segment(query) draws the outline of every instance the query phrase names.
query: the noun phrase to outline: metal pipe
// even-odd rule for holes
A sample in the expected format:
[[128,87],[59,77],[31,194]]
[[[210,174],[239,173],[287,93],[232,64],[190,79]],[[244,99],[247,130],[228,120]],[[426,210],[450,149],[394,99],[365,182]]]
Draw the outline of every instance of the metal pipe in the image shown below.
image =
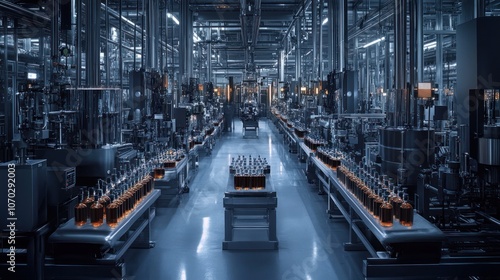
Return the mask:
[[397,126],[401,126],[408,123],[409,115],[409,95],[406,89],[406,0],[395,0],[394,22],[395,27],[394,42],[395,47],[394,52],[395,61],[394,65],[394,69],[396,96],[395,124]]
[[279,82],[284,82],[285,80],[285,52],[283,49],[281,50],[280,51],[278,64],[279,68]]
[[[110,67],[111,61],[109,51],[109,44],[107,43],[106,42],[104,52],[105,58],[104,56],[105,61],[106,81],[105,83],[107,88],[110,86],[110,75],[111,71]],[[110,30],[109,17],[109,13],[105,13],[105,30],[106,38],[110,38]],[[108,0],[105,0],[106,7],[108,4]]]
[[337,1],[333,0],[326,0],[328,1],[327,6],[328,4],[328,57],[329,71],[333,71],[336,67],[336,63],[335,59],[336,49],[335,39],[334,26],[335,21],[334,19],[334,15],[335,9],[334,11],[334,6]]
[[318,0],[312,0],[312,16],[311,20],[312,24],[313,55],[312,64],[312,70],[311,72],[313,81],[314,80],[316,80],[318,67],[316,66],[318,65],[317,56],[318,52],[317,51],[318,46],[317,42],[318,38],[318,34],[317,30],[318,28],[317,24],[318,14]]
[[348,21],[348,14],[347,16],[348,8],[348,4],[347,0],[340,0],[339,14],[338,19],[339,17],[339,47],[340,45],[339,54],[339,65],[340,71],[344,71],[347,66],[347,60],[348,52],[347,48],[348,42],[348,31],[347,27]]
[[[302,45],[301,40],[301,20],[297,20],[299,21],[296,21],[295,31],[297,39],[297,43],[295,51],[295,78],[298,83],[299,89],[301,86],[302,63],[301,50]],[[299,93],[300,95],[300,90]]]
[[86,66],[86,85],[89,87],[95,87],[99,86],[100,82],[100,71],[99,67],[100,59],[100,32],[98,32],[100,29],[100,7],[99,3],[93,0],[87,0],[86,3],[87,12],[86,13],[86,33],[87,38],[86,43],[86,60],[85,58]]
[[324,0],[320,0],[319,17],[319,23],[318,21],[319,27],[319,52],[318,57],[319,55],[318,64],[319,62],[318,69],[318,77],[320,82],[323,78],[323,27],[322,25],[323,19],[322,15],[323,17]]
[[146,57],[146,61],[145,68],[158,69],[158,42],[157,35],[159,32],[158,25],[159,27],[158,20],[159,15],[158,11],[159,9],[157,0],[148,0],[150,1],[145,1],[147,6],[146,7],[146,51],[147,49]]
[[485,12],[486,8],[485,1],[483,0],[475,0],[475,16],[476,18],[483,17],[485,16]]
[[[82,30],[82,20],[83,20],[82,16],[77,16],[76,19],[76,39],[77,41],[75,45],[76,61],[76,78],[75,87],[77,88],[81,87],[81,80],[82,58],[82,48],[81,44],[82,40],[81,38],[83,33],[79,31]],[[82,0],[76,0],[75,2],[77,15],[82,15]]]
[[[123,23],[122,25],[123,20],[121,16],[123,11],[122,2],[123,1],[119,1],[118,5],[119,5],[119,29],[118,33],[119,37],[118,41],[119,43],[118,47],[119,49],[119,67],[118,65],[119,71],[120,83],[120,88],[123,88],[123,51],[122,44],[123,46],[122,37]],[[120,142],[122,142],[122,135],[120,135]]]
[[[438,34],[436,36],[436,71],[435,82],[438,86],[438,93],[441,97],[439,99],[441,103],[445,99],[441,95],[443,92],[443,35]],[[443,0],[436,0],[436,23],[435,30],[443,30],[443,14],[442,10],[443,6]]]
[[[60,35],[59,28],[59,0],[52,0],[52,4],[51,27],[51,51],[52,69],[51,73],[55,73],[54,67],[59,63],[59,39]],[[51,74],[51,82],[53,83],[57,82],[55,80],[57,77]]]
[[253,27],[252,34],[252,47],[255,47],[257,43],[258,39],[259,31],[260,27],[261,15],[261,0],[255,0],[254,5]]
[[291,31],[294,25],[296,20],[300,17],[300,14],[308,8],[311,3],[312,0],[306,0],[304,4],[300,6],[294,15],[292,21],[288,27],[284,35],[283,34],[282,44],[284,44],[286,39],[288,35]]
[[247,28],[246,9],[246,0],[241,0],[240,3],[241,7],[240,8],[240,17],[241,33],[243,45],[243,46],[245,49],[248,43],[247,32]]

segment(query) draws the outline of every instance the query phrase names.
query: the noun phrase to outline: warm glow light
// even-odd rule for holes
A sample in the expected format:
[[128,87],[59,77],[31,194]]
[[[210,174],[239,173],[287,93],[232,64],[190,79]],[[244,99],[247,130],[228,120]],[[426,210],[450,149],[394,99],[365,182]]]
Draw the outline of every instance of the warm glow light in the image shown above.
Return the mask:
[[303,86],[302,88],[301,86],[301,92],[305,93],[307,89],[307,88]]

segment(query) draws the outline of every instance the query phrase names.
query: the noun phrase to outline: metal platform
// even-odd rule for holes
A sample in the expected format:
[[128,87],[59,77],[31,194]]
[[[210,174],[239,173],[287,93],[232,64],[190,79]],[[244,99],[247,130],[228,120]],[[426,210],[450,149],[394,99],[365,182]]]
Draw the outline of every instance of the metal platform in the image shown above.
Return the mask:
[[276,192],[270,183],[269,176],[271,175],[266,175],[266,189],[262,190],[234,190],[233,181],[233,175],[230,173],[228,183],[227,190],[223,199],[223,205],[225,209],[225,235],[222,248],[225,250],[273,250],[278,249],[278,241],[276,231],[276,215],[277,199]]
[[88,223],[80,227],[76,226],[73,219],[60,226],[48,239],[54,257],[46,258],[45,274],[48,279],[68,279],[75,275],[83,277],[122,277],[126,276],[125,265],[121,259],[129,248],[151,248],[154,244],[150,238],[150,225],[155,215],[154,204],[160,195],[160,190],[155,189],[143,199],[141,203],[133,209],[130,214],[118,223],[117,227],[111,228],[106,223],[96,228]]

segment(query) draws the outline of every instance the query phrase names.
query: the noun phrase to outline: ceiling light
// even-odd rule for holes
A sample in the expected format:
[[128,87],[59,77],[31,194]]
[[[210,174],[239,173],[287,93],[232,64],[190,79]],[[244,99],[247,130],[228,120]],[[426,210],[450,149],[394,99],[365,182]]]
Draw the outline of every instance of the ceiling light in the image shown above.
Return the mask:
[[326,25],[324,24],[328,23],[328,18],[325,18],[322,23],[322,25]]
[[167,17],[172,19],[177,25],[179,25],[179,21],[173,14],[169,13],[167,13]]
[[436,48],[437,44],[437,42],[436,41],[432,41],[432,42],[427,43],[423,45],[423,48],[426,49],[431,49]]
[[363,46],[362,47],[362,48],[366,48],[377,43],[382,41],[385,40],[385,37],[382,37],[366,44]]

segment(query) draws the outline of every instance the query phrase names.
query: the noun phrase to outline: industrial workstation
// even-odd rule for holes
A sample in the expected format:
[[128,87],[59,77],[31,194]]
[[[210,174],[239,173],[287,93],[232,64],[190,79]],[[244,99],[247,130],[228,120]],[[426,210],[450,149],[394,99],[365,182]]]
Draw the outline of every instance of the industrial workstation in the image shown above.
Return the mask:
[[230,279],[441,279],[500,279],[500,49],[500,0],[161,0],[0,0],[0,279]]

